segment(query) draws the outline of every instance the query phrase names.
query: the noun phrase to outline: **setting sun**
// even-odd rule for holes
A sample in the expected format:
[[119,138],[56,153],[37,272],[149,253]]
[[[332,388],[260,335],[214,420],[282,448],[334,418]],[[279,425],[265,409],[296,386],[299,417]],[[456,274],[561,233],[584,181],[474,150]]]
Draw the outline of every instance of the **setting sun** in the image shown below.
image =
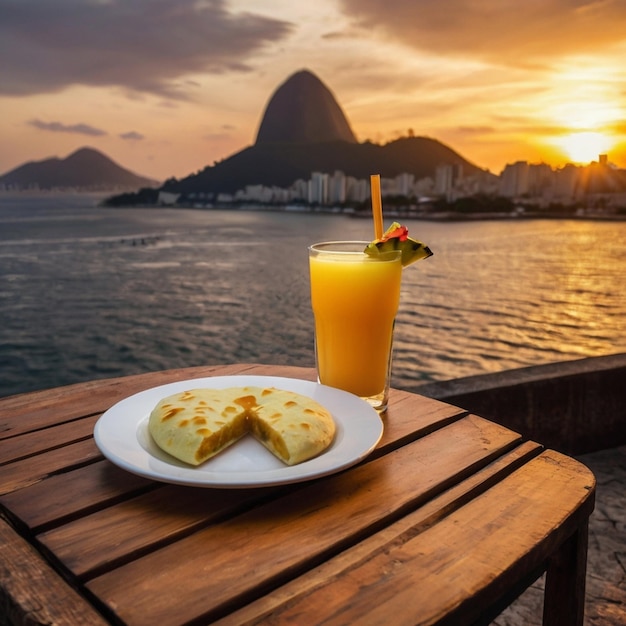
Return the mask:
[[611,138],[600,132],[590,131],[584,132],[577,132],[562,136],[557,142],[560,147],[574,163],[581,164],[587,164],[598,159],[599,155],[608,152],[614,142]]

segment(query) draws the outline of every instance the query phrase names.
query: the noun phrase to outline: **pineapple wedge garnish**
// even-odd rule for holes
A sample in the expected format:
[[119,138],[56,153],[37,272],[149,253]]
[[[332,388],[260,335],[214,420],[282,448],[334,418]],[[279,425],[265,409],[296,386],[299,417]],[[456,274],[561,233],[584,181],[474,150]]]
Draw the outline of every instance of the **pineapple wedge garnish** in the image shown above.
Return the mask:
[[408,236],[408,229],[395,221],[385,232],[381,238],[373,241],[365,248],[365,252],[371,256],[376,256],[382,253],[400,249],[401,251],[401,261],[403,268],[417,261],[433,255],[433,253],[428,246]]

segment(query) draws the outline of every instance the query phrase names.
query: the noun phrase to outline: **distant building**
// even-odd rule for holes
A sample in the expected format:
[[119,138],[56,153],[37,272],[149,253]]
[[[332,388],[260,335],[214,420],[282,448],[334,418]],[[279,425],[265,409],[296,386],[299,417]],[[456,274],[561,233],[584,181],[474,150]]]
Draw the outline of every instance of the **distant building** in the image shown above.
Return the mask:
[[463,176],[463,172],[462,165],[445,164],[437,167],[435,171],[435,194],[444,197],[448,200],[453,200],[455,186],[459,183]]
[[567,202],[575,200],[577,195],[579,185],[581,168],[569,163],[555,172],[553,191],[554,191],[554,199]]
[[301,179],[297,179],[293,184],[290,189],[292,198],[298,200],[307,200],[308,198],[309,188],[308,181]]
[[529,164],[525,161],[519,161],[515,163],[506,165],[500,177],[500,195],[511,198],[519,197],[528,193],[529,189]]
[[539,164],[530,165],[528,169],[528,187],[527,191],[530,196],[539,197],[546,195],[552,188],[554,184],[554,173],[552,169],[549,165],[543,163]]
[[346,194],[347,200],[362,203],[368,200],[371,196],[370,187],[370,181],[363,179],[357,179],[353,177],[347,177],[347,187]]
[[396,194],[402,196],[410,197],[414,195],[415,175],[407,173],[402,173],[395,178],[395,186]]
[[429,197],[434,194],[435,190],[435,183],[433,179],[429,177],[418,180],[414,186],[414,195],[418,198]]
[[313,172],[309,181],[308,194],[308,200],[309,204],[320,204],[325,205],[328,201],[329,175],[327,173]]
[[160,205],[174,205],[178,200],[181,194],[162,191],[159,190],[157,203]]
[[345,203],[346,199],[346,189],[347,183],[345,174],[341,171],[337,170],[329,180],[328,198],[327,199],[328,203],[332,205]]

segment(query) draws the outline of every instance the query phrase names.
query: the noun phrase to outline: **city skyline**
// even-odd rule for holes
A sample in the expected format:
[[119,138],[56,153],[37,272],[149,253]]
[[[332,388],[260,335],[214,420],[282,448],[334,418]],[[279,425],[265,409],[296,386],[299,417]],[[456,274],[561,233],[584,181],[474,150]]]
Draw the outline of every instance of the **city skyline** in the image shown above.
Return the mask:
[[439,140],[476,165],[499,175],[507,164],[520,160],[560,167],[570,162],[585,165],[605,152],[618,167],[626,167],[625,125],[626,71],[619,62],[626,51],[626,6],[616,2],[575,3],[559,0],[531,6],[489,1],[477,5],[459,1],[437,4],[404,0],[321,0],[313,6],[301,6],[286,0],[240,0],[96,2],[85,0],[60,0],[52,5],[41,0],[0,0],[0,127],[0,174],[25,162],[66,155],[89,144],[137,174],[161,179],[186,176],[252,145],[266,105],[273,92],[293,73],[307,67],[332,90],[360,142],[386,143],[410,132]]
[[[597,206],[612,210],[623,209],[626,205],[626,170],[612,167],[604,155],[599,155],[598,161],[586,166],[570,165],[555,169],[545,163],[533,164],[523,161],[507,164],[498,176],[485,170],[466,175],[462,165],[446,164],[437,166],[432,177],[420,178],[406,172],[390,177],[381,177],[380,185],[382,198],[393,196],[426,206],[437,200],[452,202],[477,196],[515,200],[543,208],[555,205],[571,206],[582,201],[590,207]],[[291,205],[291,209],[303,204],[340,207],[346,203],[369,203],[371,195],[370,179],[346,175],[342,170],[332,172],[312,171],[309,177],[296,180],[287,187],[259,184],[249,184],[233,192],[177,192],[167,189],[159,191],[155,201],[157,205],[177,205],[182,198],[183,204],[190,203],[198,207],[237,205]],[[598,173],[601,180],[600,185],[590,181]]]

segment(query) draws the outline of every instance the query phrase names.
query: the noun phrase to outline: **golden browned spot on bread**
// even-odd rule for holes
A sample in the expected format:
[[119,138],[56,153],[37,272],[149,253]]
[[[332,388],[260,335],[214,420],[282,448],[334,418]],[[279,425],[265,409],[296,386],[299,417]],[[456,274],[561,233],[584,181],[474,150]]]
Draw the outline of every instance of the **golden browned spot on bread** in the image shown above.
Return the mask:
[[178,423],[178,427],[180,428],[183,428],[187,426],[189,424],[189,420],[188,420],[184,419],[186,420],[182,420]]
[[204,417],[200,416],[195,416],[192,421],[194,425],[203,425],[207,423],[207,421]]
[[[184,410],[184,408],[180,407],[171,407],[163,416],[161,421],[165,421],[172,418],[173,417],[178,413]],[[172,405],[167,405],[170,406]]]
[[274,391],[273,389],[269,388],[264,388],[262,391],[261,395],[264,396],[271,395]]
[[248,395],[238,398],[234,399],[234,402],[243,408],[248,411],[257,406],[257,401],[255,395]]
[[289,401],[285,403],[284,406],[288,408],[292,407],[297,406],[297,402],[293,401]]
[[300,423],[300,425],[303,429],[308,430],[310,430],[310,424],[306,423]]
[[201,436],[208,436],[212,434],[212,432],[210,429],[206,428],[201,428],[196,430],[196,433]]
[[318,414],[318,412],[310,408],[306,408],[302,411],[305,413],[316,415]]

